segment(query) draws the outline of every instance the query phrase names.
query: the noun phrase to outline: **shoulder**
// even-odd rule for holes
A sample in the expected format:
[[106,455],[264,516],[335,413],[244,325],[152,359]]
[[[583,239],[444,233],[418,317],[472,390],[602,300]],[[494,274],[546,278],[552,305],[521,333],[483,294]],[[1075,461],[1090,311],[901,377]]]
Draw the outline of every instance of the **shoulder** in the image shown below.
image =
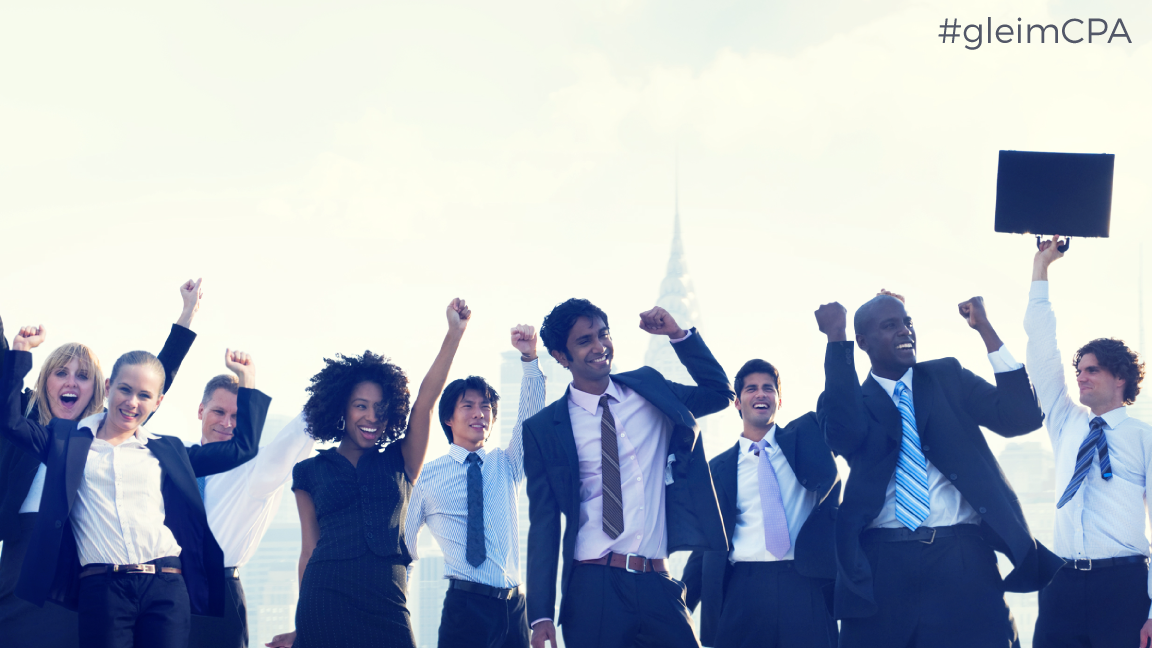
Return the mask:
[[302,460],[294,465],[292,473],[294,479],[299,479],[312,475],[321,458],[319,455]]
[[710,469],[714,471],[737,456],[739,446],[738,443],[719,453],[708,462]]
[[554,417],[559,410],[563,407],[566,412],[568,404],[567,392],[565,395],[557,399],[543,408],[525,421],[524,432],[528,433],[534,430],[541,430],[551,426]]
[[649,381],[665,381],[664,377],[660,372],[653,368],[648,366],[643,366],[639,368],[616,375],[626,379]]

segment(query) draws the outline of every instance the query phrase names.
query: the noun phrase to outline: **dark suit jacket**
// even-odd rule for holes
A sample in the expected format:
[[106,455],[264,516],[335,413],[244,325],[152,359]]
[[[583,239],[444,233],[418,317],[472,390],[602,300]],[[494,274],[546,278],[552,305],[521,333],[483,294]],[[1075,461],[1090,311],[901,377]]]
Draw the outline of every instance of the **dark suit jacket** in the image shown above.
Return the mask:
[[[817,494],[818,502],[799,532],[794,552],[794,568],[802,575],[831,582],[835,579],[834,528],[841,486],[834,458],[826,443],[815,413],[810,412],[776,431],[776,440],[801,486]],[[697,550],[692,552],[681,578],[687,589],[686,599],[691,611],[701,602],[701,642],[711,646],[717,630],[724,599],[726,578],[731,565],[728,551],[707,551]],[[732,538],[738,515],[738,465],[740,446],[739,442],[734,446],[709,461],[727,536]]]
[[[40,510],[16,591],[18,596],[40,606],[49,598],[73,610],[77,607],[80,565],[70,518],[94,434],[86,428],[79,428],[76,421],[53,419],[46,427],[23,417],[19,407],[19,387],[32,365],[31,353],[8,350],[0,376],[0,396],[2,403],[0,434],[36,456],[48,466]],[[237,424],[233,440],[186,448],[180,439],[168,435],[147,441],[147,447],[158,459],[163,473],[161,488],[165,509],[165,523],[180,546],[182,568],[193,614],[223,616],[225,596],[222,551],[211,534],[195,477],[225,472],[255,457],[270,398],[256,390],[239,390]]]
[[[727,539],[695,418],[724,410],[734,398],[725,373],[694,328],[689,338],[672,346],[698,387],[675,384],[650,367],[613,375],[612,379],[638,393],[670,419],[673,425],[668,453],[675,456],[672,485],[666,486],[665,514],[669,552],[698,549],[728,550]],[[542,618],[555,619],[555,589],[557,565],[561,547],[560,516],[564,515],[562,595],[567,586],[572,569],[580,512],[580,477],[576,445],[569,415],[567,393],[524,423],[525,467],[530,517],[527,570],[527,602],[529,622]],[[562,597],[559,622],[566,620]]]
[[[19,510],[27,496],[41,462],[38,456],[27,452],[21,447],[0,436],[0,540],[5,540],[19,528],[18,521]],[[165,369],[165,394],[169,390],[181,364],[196,336],[195,332],[174,323],[158,357]],[[29,388],[22,396],[20,411],[25,413],[29,400],[35,395]],[[35,409],[29,417],[38,420],[38,413]],[[0,347],[0,352],[8,349],[5,341]],[[2,327],[0,327],[0,339],[2,339]]]
[[[1064,562],[1032,537],[1016,496],[999,467],[981,431],[981,426],[1008,438],[1034,431],[1042,425],[1043,416],[1025,368],[996,374],[996,387],[965,369],[953,357],[917,363],[913,372],[913,406],[924,455],[957,489],[982,518],[981,529],[991,546],[1009,557],[1015,569],[1003,580],[1006,591],[1025,592],[1044,588]],[[872,569],[860,546],[860,535],[881,510],[899,455],[902,426],[898,409],[883,388],[869,375],[861,386],[857,383],[852,342],[829,342],[825,361],[826,389],[820,398],[818,410],[829,446],[848,461],[850,470],[837,520],[836,537],[838,569],[835,596],[836,617],[868,617],[877,611],[872,584]]]

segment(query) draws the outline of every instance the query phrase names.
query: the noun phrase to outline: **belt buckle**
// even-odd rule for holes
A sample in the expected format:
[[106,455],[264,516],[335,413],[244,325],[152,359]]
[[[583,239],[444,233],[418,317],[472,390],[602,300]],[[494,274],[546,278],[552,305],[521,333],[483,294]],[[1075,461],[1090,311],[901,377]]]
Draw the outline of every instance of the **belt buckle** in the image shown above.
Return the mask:
[[931,526],[932,534],[931,538],[927,541],[922,540],[918,542],[929,545],[933,544],[937,533],[937,528]]
[[[644,567],[646,559],[644,556],[632,553],[627,553],[625,556],[625,570],[629,573],[646,573]],[[639,570],[632,569],[630,565],[630,558],[635,557],[640,558],[642,566]]]
[[[1074,559],[1073,564],[1074,568],[1079,571],[1092,571],[1092,563],[1091,559]],[[1080,566],[1084,564],[1087,566]]]
[[133,564],[131,565],[127,565],[121,566],[121,568],[116,570],[124,573],[133,574],[156,574],[156,567],[152,564]]

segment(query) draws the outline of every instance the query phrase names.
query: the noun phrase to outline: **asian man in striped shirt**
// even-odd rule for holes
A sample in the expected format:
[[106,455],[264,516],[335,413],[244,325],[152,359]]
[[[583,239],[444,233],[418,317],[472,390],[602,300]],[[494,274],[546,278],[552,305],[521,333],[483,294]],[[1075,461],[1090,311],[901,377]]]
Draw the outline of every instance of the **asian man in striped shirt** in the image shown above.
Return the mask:
[[439,630],[439,645],[443,648],[527,648],[529,640],[524,593],[520,590],[518,512],[519,489],[524,480],[522,433],[523,422],[544,407],[545,379],[538,366],[535,329],[522,324],[510,330],[512,346],[521,352],[523,374],[517,419],[509,446],[488,451],[484,446],[497,414],[498,395],[492,387],[477,375],[454,381],[445,388],[439,404],[439,418],[450,445],[448,454],[426,464],[412,493],[405,525],[405,540],[412,560],[418,559],[417,538],[421,527],[426,523],[444,553],[446,578],[450,581]]

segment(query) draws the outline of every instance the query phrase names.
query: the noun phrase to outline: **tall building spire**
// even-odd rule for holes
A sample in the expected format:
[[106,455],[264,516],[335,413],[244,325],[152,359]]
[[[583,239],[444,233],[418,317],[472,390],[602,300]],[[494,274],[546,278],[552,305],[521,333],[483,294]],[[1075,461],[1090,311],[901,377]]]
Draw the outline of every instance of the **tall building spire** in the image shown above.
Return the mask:
[[[665,276],[661,283],[659,294],[656,304],[669,312],[681,327],[686,329],[701,324],[699,308],[691,277],[689,273],[682,239],[680,217],[678,207],[678,167],[674,185],[674,216],[672,245]],[[694,384],[669,343],[661,337],[652,337],[645,358],[645,365],[658,369],[667,379],[688,384]]]

